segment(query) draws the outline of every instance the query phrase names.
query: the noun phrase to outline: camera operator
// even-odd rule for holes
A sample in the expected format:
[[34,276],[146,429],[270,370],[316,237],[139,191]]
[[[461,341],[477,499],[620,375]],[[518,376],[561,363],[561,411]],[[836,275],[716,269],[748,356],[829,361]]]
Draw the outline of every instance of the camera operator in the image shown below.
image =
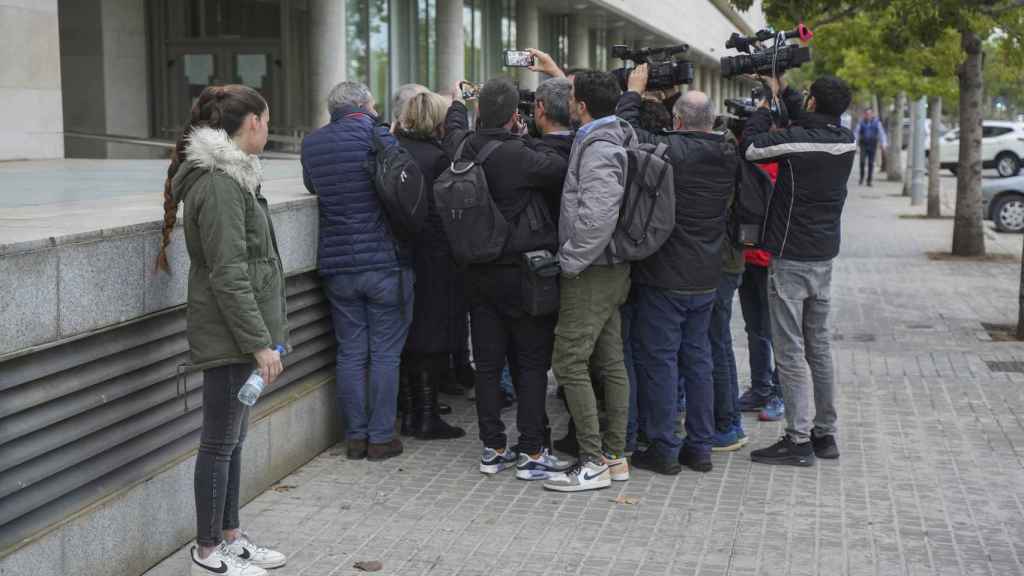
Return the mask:
[[[479,94],[479,130],[469,132],[466,107],[457,88],[454,92],[456,98],[447,112],[444,145],[453,160],[476,160],[482,164],[492,200],[513,231],[504,252],[497,261],[469,265],[466,275],[476,375],[477,408],[480,438],[484,445],[480,466],[481,473],[494,474],[516,465],[518,478],[542,479],[571,465],[553,458],[544,447],[545,435],[547,373],[550,368],[556,318],[554,313],[538,316],[529,315],[523,307],[522,287],[525,273],[521,266],[524,252],[545,249],[553,253],[558,249],[557,230],[542,196],[544,191],[556,193],[566,174],[567,161],[560,152],[538,140],[523,136],[525,126],[518,112],[519,91],[507,78],[496,78],[485,83]],[[501,413],[503,397],[499,382],[509,348],[513,352],[518,397],[517,426],[519,432],[518,455],[508,445]],[[481,152],[489,148],[492,152],[485,158],[480,158]],[[542,224],[540,229],[529,228],[534,221]]]
[[[654,134],[640,129],[641,94],[646,90],[648,68],[644,64],[630,72],[627,91],[618,102],[617,114],[635,127],[640,141],[668,145],[675,177],[676,225],[668,240],[654,255],[634,265],[635,325],[631,327],[640,395],[644,399],[645,425],[651,448],[633,455],[633,465],[664,474],[677,474],[683,465],[703,473],[712,469],[710,456],[714,434],[712,360],[708,331],[716,294],[722,277],[722,246],[726,233],[727,212],[735,188],[738,159],[735,148],[722,134],[711,131],[715,119],[714,106],[706,94],[696,91],[685,92],[674,104],[674,131]],[[685,379],[687,409],[685,446],[675,433],[680,369]]]
[[[802,466],[813,466],[816,457],[832,459],[840,456],[835,441],[834,375],[828,322],[832,263],[840,248],[840,222],[856,148],[852,132],[841,125],[840,117],[850,104],[851,92],[845,81],[826,75],[814,81],[793,126],[774,131],[767,101],[748,119],[743,135],[742,149],[747,161],[779,163],[779,172],[767,211],[763,245],[773,256],[769,271],[769,304],[776,363],[782,387],[787,424],[785,437],[772,446],[751,452],[752,460],[763,463]],[[792,92],[780,90],[780,79],[768,79],[773,96]],[[813,423],[809,404],[812,380],[815,412]]]

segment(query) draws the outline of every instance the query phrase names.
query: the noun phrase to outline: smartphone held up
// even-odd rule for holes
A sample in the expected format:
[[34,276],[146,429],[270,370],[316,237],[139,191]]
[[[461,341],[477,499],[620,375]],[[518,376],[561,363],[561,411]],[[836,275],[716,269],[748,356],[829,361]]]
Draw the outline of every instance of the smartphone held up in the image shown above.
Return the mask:
[[531,52],[524,50],[504,50],[504,65],[507,67],[517,67],[524,68],[532,66],[536,63],[533,55]]

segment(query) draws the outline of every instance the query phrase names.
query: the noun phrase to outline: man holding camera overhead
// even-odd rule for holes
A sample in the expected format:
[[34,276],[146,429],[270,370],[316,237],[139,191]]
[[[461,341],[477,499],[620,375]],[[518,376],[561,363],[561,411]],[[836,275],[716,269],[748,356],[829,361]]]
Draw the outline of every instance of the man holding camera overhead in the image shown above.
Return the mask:
[[[545,448],[547,370],[550,366],[556,318],[553,310],[542,313],[531,309],[524,297],[524,253],[557,249],[557,231],[543,195],[557,194],[567,171],[566,157],[541,141],[524,136],[525,125],[517,109],[520,98],[518,90],[510,80],[498,77],[485,83],[479,93],[479,128],[474,132],[469,130],[466,108],[458,86],[454,89],[455,99],[447,114],[444,144],[453,160],[473,160],[483,168],[492,200],[512,231],[498,260],[469,265],[465,277],[469,296],[480,438],[484,446],[479,471],[490,475],[516,466],[518,478],[526,480],[543,479],[570,466],[554,457]],[[504,398],[498,382],[509,350],[514,356],[518,400],[517,425],[519,431],[518,454],[508,445],[501,413]]]
[[[735,147],[720,133],[711,132],[715,118],[714,103],[700,91],[687,91],[673,105],[673,131],[652,134],[639,128],[641,100],[648,83],[648,64],[642,64],[629,73],[628,90],[619,101],[616,113],[636,128],[639,141],[668,145],[674,176],[676,205],[675,226],[667,241],[653,255],[635,264],[632,273],[636,312],[631,332],[639,391],[650,448],[633,454],[632,465],[663,474],[678,474],[682,464],[695,471],[708,472],[712,467],[710,456],[714,431],[712,357],[708,333],[715,296],[722,277],[722,245],[725,240],[727,212],[735,189],[738,160]],[[685,380],[687,408],[685,443],[675,435],[677,387],[681,370]]]
[[[776,363],[786,407],[786,435],[772,446],[751,452],[751,460],[765,464],[811,466],[817,458],[835,459],[840,455],[835,440],[837,414],[834,405],[835,386],[828,321],[833,258],[838,255],[840,243],[840,222],[856,148],[852,132],[841,125],[840,117],[850,104],[851,92],[844,80],[825,75],[814,82],[792,126],[772,131],[773,117],[767,98],[747,121],[742,140],[742,152],[752,162],[779,162],[778,176],[767,211],[763,245],[773,256],[769,271],[769,303]],[[766,79],[775,101],[794,91],[781,89],[779,78]],[[812,420],[810,404],[812,382],[815,412]],[[780,103],[776,109],[792,108]]]

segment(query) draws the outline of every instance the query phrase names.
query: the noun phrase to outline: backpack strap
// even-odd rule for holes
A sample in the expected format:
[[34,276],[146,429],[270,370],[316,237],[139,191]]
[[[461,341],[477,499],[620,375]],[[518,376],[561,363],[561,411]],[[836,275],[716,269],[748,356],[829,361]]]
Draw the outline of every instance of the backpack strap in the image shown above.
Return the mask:
[[483,165],[491,154],[504,143],[504,141],[498,140],[491,140],[479,151],[474,159],[474,163],[478,165]]
[[[504,143],[504,141],[496,140],[490,140],[477,154],[473,160],[473,164],[478,165],[482,165],[494,151]],[[473,133],[468,133],[462,140],[457,147],[452,161],[453,164],[461,159],[465,146]]]

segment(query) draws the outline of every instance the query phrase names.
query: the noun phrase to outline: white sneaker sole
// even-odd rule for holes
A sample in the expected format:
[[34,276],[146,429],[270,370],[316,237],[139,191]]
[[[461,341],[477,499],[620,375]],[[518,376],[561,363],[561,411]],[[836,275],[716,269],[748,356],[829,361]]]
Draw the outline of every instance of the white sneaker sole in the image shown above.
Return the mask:
[[546,483],[542,487],[547,490],[567,493],[597,490],[607,488],[611,486],[612,482],[611,479],[598,482],[594,481],[578,485],[563,485]]
[[491,475],[497,474],[507,469],[515,467],[515,463],[507,463],[505,464],[498,464],[490,465],[480,464],[479,469],[481,473]]
[[548,480],[559,474],[559,471],[524,470],[517,468],[516,474],[516,478],[525,481]]
[[287,558],[275,562],[273,561],[269,561],[259,562],[261,561],[248,560],[252,565],[257,566],[264,569],[274,569],[279,568],[285,566],[287,562]]

